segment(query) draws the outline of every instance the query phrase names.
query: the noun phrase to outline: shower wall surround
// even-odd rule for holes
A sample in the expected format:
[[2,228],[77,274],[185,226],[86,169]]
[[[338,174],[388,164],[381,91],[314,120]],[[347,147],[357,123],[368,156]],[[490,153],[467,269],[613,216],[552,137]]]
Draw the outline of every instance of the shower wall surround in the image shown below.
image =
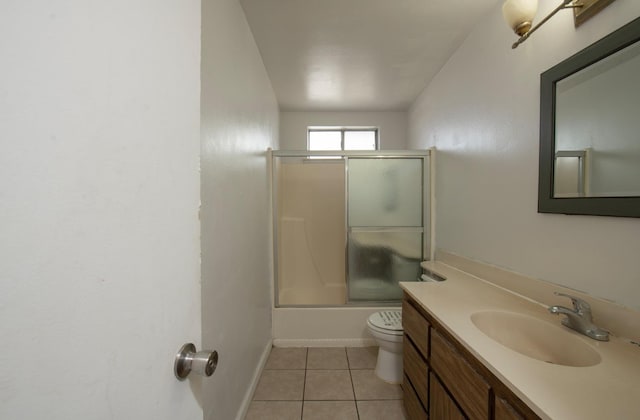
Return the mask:
[[274,225],[277,233],[278,303],[282,305],[340,305],[346,302],[345,254],[344,247],[346,241],[345,228],[345,172],[344,161],[319,161],[308,163],[299,158],[285,158],[274,161],[278,175],[276,202],[279,213]]

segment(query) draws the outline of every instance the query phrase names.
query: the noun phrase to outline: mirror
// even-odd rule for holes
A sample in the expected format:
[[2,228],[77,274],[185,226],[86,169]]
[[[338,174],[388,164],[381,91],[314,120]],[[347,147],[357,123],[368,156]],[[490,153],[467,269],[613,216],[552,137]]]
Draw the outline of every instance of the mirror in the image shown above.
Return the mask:
[[541,107],[539,189],[538,211],[542,213],[554,213],[634,217],[640,217],[640,41],[640,17],[543,73],[541,77]]

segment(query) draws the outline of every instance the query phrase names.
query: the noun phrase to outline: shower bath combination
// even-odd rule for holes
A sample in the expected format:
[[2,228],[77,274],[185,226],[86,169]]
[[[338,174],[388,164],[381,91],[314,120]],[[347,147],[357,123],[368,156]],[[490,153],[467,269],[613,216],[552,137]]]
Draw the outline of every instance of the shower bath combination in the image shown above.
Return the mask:
[[308,307],[318,308],[329,307],[398,306],[403,294],[397,283],[403,281],[419,281],[422,273],[420,262],[427,259],[430,253],[429,232],[430,150],[418,151],[343,151],[321,152],[299,151],[270,151],[272,185],[275,285],[275,308]]

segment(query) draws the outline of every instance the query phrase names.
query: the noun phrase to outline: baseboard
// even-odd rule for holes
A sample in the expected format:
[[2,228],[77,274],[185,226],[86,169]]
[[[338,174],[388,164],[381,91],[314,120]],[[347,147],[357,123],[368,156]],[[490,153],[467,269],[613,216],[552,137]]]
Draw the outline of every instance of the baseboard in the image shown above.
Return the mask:
[[367,347],[376,345],[375,339],[371,338],[354,338],[350,339],[344,338],[346,339],[273,339],[273,347]]
[[250,385],[246,393],[235,420],[242,420],[245,418],[252,400],[257,385],[267,361],[274,341],[270,339],[265,347],[258,364],[256,368]]

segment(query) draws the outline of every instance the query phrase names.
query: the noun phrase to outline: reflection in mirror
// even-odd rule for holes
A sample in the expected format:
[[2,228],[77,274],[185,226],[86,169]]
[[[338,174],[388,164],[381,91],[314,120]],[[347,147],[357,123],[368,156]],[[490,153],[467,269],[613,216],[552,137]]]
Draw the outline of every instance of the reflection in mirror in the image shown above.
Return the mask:
[[640,196],[640,120],[638,112],[640,108],[640,85],[637,80],[640,73],[640,44],[634,44],[556,83],[556,101],[554,197],[591,197]]
[[590,148],[585,150],[569,151],[556,151],[555,155],[554,180],[554,197],[582,197],[587,196],[591,193],[587,186],[590,184],[587,174],[590,167],[587,162],[590,155]]
[[541,74],[540,97],[541,110],[538,212],[585,215],[640,217],[640,106],[640,17],[636,19]]

